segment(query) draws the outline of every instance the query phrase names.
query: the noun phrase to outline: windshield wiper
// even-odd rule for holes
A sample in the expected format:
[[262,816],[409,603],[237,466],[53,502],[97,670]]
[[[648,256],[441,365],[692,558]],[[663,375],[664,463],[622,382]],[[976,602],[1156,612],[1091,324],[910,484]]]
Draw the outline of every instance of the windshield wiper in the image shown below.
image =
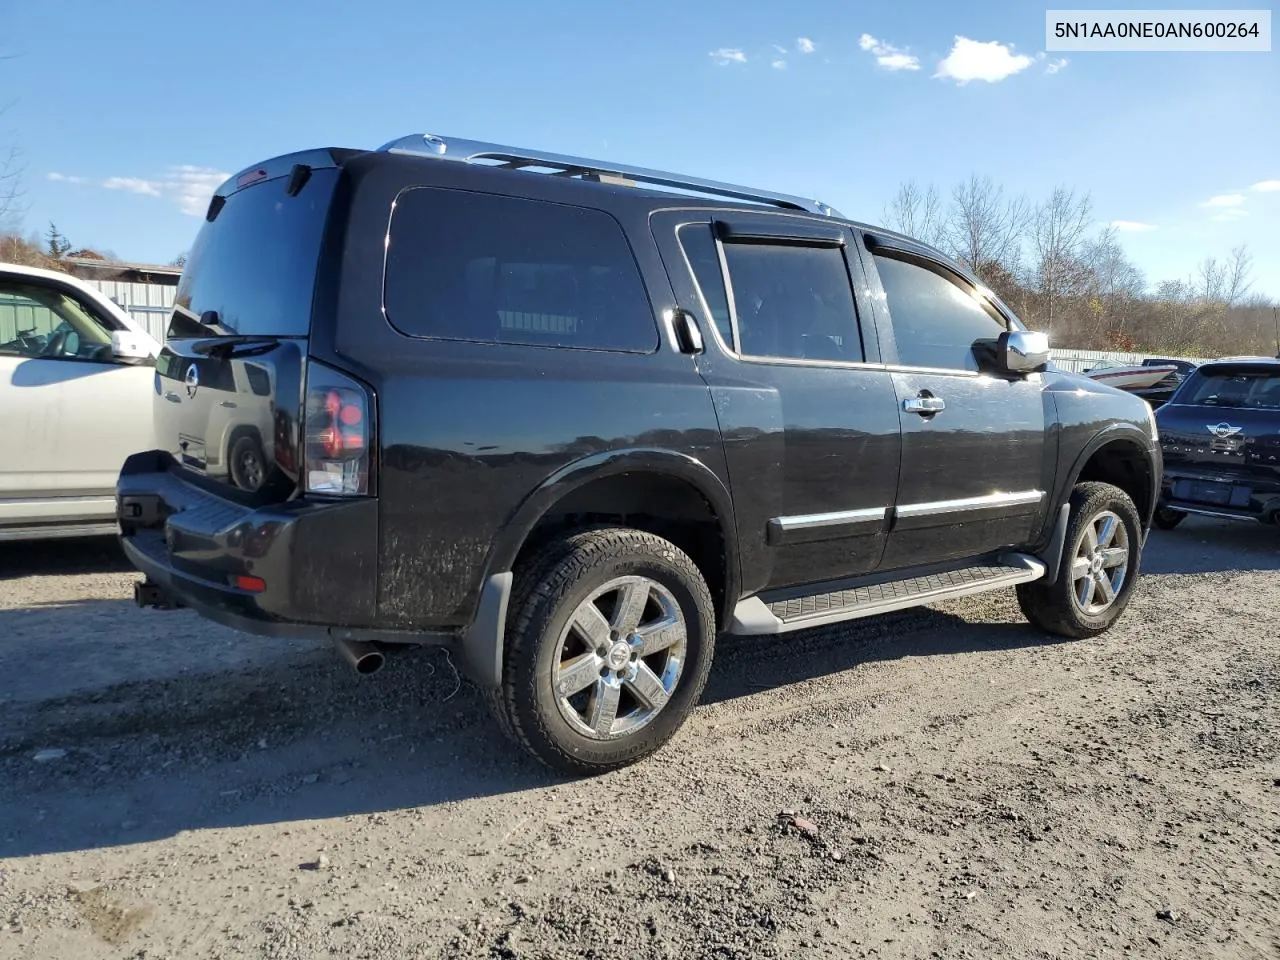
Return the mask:
[[[194,352],[211,357],[224,358],[231,356],[242,356],[265,351],[279,345],[280,338],[272,335],[234,335],[210,341],[203,341],[193,347]],[[246,350],[241,350],[240,347],[250,347]]]

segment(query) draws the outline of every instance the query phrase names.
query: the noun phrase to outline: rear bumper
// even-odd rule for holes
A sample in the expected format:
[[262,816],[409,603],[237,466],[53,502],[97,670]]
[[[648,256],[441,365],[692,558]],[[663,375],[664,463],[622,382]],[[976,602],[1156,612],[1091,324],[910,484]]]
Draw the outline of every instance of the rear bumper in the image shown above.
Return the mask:
[[1159,508],[1230,519],[1275,522],[1280,516],[1280,481],[1243,474],[1173,469],[1166,469],[1161,486]]
[[[165,452],[153,451],[129,457],[117,482],[116,507],[123,549],[131,562],[162,590],[166,602],[191,607],[207,618],[243,631],[268,636],[296,636],[422,642],[434,639],[418,633],[380,630],[377,621],[377,500],[370,499],[324,502],[304,500],[254,507],[221,497],[184,478],[175,460]],[[266,584],[260,591],[243,589],[235,583],[240,576],[257,577]]]

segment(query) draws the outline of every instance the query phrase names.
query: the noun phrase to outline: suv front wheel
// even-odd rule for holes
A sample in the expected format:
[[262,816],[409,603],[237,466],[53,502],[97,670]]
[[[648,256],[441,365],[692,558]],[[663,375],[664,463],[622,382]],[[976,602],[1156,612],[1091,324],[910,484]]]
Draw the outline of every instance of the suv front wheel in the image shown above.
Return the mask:
[[596,773],[627,765],[648,756],[665,744],[690,714],[705,684],[714,650],[715,608],[702,574],[686,554],[669,541],[646,532],[622,527],[583,531],[553,542],[517,571],[506,633],[502,688],[489,694],[491,705],[506,734],[552,768],[575,773]]
[[1054,634],[1078,640],[1103,633],[1118,619],[1130,601],[1139,573],[1142,529],[1136,507],[1127,493],[1113,485],[1097,482],[1078,483],[1071,494],[1068,527],[1058,578],[1050,585],[1037,580],[1017,586],[1020,609],[1033,625]]

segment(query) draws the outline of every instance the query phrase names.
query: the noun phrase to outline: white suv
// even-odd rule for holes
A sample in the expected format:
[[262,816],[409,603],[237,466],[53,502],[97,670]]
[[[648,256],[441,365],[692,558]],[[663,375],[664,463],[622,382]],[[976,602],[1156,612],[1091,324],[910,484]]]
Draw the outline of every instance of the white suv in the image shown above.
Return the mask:
[[0,459],[0,541],[111,533],[116,530],[114,493],[117,475],[127,455],[153,445],[152,398],[158,343],[100,291],[68,274],[0,263]]

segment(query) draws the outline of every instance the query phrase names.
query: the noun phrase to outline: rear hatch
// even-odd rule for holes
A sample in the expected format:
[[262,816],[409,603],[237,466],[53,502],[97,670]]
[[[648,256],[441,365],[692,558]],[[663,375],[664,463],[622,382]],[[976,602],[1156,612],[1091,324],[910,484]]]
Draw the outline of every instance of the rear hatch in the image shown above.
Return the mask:
[[1246,363],[1203,366],[1192,373],[1170,402],[1161,407],[1157,414],[1165,468],[1173,484],[1173,496],[1178,499],[1240,507],[1248,502],[1247,491],[1280,487],[1280,363]]
[[158,442],[192,475],[238,499],[266,502],[285,500],[300,490],[354,494],[368,493],[367,459],[368,407],[366,392],[342,375],[307,361],[313,301],[326,225],[341,171],[322,153],[327,165],[274,161],[239,175],[216,194],[184,267],[164,347],[157,363],[155,421]]

